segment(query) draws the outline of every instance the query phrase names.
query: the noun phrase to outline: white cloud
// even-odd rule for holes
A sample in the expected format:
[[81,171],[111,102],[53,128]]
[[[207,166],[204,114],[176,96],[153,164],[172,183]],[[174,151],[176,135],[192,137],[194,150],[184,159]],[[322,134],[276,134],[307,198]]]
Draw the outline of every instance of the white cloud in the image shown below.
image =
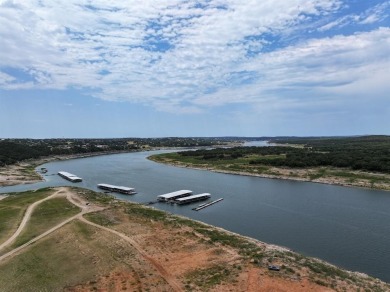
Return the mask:
[[389,17],[388,13],[390,6],[390,1],[386,1],[369,8],[365,11],[359,14],[351,14],[342,16],[337,19],[326,24],[318,28],[319,31],[327,31],[331,29],[336,27],[341,28],[353,24],[357,24],[362,25],[371,24],[382,21]]
[[390,60],[388,56],[390,45],[390,28],[381,28],[375,31],[357,34],[350,36],[336,36],[332,38],[310,40],[298,45],[292,46],[263,55],[246,63],[242,63],[237,69],[258,72],[258,81],[248,85],[242,85],[231,88],[224,88],[212,94],[197,98],[196,104],[219,105],[229,102],[249,102],[262,104],[266,108],[269,104],[277,104],[281,107],[288,107],[298,104],[305,108],[312,100],[317,104],[323,101],[337,103],[340,98],[349,98],[369,99],[374,102],[375,98],[383,98],[390,89],[389,82],[385,80],[390,76]]
[[[288,32],[298,29],[301,24],[310,24],[312,19],[338,11],[343,3],[338,0],[241,1],[237,0],[187,1],[174,0],[116,1],[41,1],[25,0],[21,1],[0,1],[0,37],[3,41],[0,53],[0,68],[12,68],[29,75],[30,81],[8,73],[0,73],[0,86],[4,89],[64,89],[72,87],[88,90],[97,97],[108,100],[120,100],[148,104],[165,111],[192,113],[201,112],[205,107],[236,103],[273,104],[283,106],[296,104],[309,99],[304,93],[312,94],[310,98],[324,97],[332,93],[346,94],[347,90],[337,91],[343,87],[360,82],[363,90],[368,91],[369,87],[364,87],[364,80],[383,73],[389,62],[387,55],[390,36],[389,29],[385,28],[350,36],[336,36],[332,38],[307,40],[284,48],[273,47],[278,37],[288,37]],[[353,21],[369,22],[383,15],[383,7],[377,6],[372,13]],[[324,30],[351,20],[349,18],[327,26]],[[379,87],[388,86],[379,80]]]

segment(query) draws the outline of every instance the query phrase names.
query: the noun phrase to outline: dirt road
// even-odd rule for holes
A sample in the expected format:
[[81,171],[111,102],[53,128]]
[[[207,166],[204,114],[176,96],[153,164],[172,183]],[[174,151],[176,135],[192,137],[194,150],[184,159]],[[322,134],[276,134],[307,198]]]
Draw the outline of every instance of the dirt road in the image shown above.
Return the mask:
[[104,209],[104,208],[91,204],[86,205],[88,203],[77,196],[75,199],[76,195],[65,188],[61,188],[53,194],[41,200],[35,202],[28,207],[22,220],[18,228],[12,236],[6,241],[0,245],[0,250],[11,244],[23,230],[29,221],[34,210],[38,205],[47,200],[57,197],[65,196],[69,201],[80,208],[81,208],[81,212],[74,216],[67,219],[38,236],[24,244],[1,256],[0,257],[0,261],[7,257],[11,256],[20,250],[44,237],[51,233],[60,228],[67,223],[77,218],[82,218],[82,215],[91,212],[99,211]]

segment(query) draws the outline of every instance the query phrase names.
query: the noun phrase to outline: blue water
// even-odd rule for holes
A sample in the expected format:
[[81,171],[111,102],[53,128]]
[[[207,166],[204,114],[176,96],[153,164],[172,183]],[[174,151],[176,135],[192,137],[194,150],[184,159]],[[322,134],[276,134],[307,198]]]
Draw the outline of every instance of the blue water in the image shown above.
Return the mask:
[[[46,167],[48,171],[45,182],[35,184],[0,188],[0,192],[4,193],[51,186],[70,185],[83,187],[95,190],[98,183],[106,183],[137,188],[138,194],[131,196],[115,195],[122,199],[138,202],[146,202],[155,200],[157,195],[182,189],[189,189],[196,193],[210,192],[213,200],[222,197],[223,201],[197,212],[191,210],[197,203],[181,206],[156,203],[154,207],[195,219],[270,243],[287,247],[303,254],[323,259],[338,266],[351,270],[363,272],[390,283],[390,192],[327,185],[311,183],[222,174],[205,171],[173,167],[149,161],[145,158],[155,152],[141,152],[101,156],[48,163],[39,167]],[[74,185],[55,174],[60,170],[67,171],[83,178],[83,182]]]

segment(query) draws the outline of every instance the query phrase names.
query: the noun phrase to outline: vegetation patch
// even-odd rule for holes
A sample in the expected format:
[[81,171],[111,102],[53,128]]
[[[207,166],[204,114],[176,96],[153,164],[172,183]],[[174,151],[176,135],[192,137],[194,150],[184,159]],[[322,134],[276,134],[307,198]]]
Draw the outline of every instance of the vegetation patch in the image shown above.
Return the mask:
[[121,220],[120,219],[119,217],[115,215],[115,213],[110,210],[106,210],[99,212],[91,213],[84,215],[85,218],[90,221],[102,226],[111,226],[119,224]]
[[234,276],[231,274],[235,273],[233,268],[227,265],[224,266],[218,265],[209,268],[203,269],[198,269],[187,274],[186,277],[186,281],[187,283],[186,288],[188,291],[192,291],[194,285],[199,289],[203,290],[207,290],[212,288],[222,283],[230,282]]
[[82,196],[87,200],[94,203],[102,205],[105,205],[113,203],[117,200],[115,197],[109,194],[100,192],[95,192],[91,190],[79,188],[77,187],[72,187],[71,189],[78,194]]
[[159,221],[166,222],[166,220],[169,216],[169,214],[163,211],[152,208],[146,208],[146,207],[135,204],[130,204],[130,205],[126,207],[125,212],[130,215],[132,216],[139,217],[150,220],[154,220]]

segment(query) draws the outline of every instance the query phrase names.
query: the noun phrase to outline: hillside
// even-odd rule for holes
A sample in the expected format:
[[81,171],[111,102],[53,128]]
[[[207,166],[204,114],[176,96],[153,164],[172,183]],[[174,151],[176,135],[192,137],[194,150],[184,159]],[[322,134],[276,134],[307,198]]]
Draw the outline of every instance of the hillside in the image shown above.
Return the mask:
[[[198,222],[140,205],[121,201],[107,195],[81,189],[58,188],[42,190],[9,196],[0,201],[1,214],[0,231],[7,236],[0,237],[0,291],[155,291],[327,291],[387,291],[390,286],[380,281],[361,274],[348,272],[318,260],[300,255],[284,249],[247,238]],[[28,209],[32,215],[14,241],[4,244],[15,231]],[[280,266],[280,271],[268,271],[269,264]]]

